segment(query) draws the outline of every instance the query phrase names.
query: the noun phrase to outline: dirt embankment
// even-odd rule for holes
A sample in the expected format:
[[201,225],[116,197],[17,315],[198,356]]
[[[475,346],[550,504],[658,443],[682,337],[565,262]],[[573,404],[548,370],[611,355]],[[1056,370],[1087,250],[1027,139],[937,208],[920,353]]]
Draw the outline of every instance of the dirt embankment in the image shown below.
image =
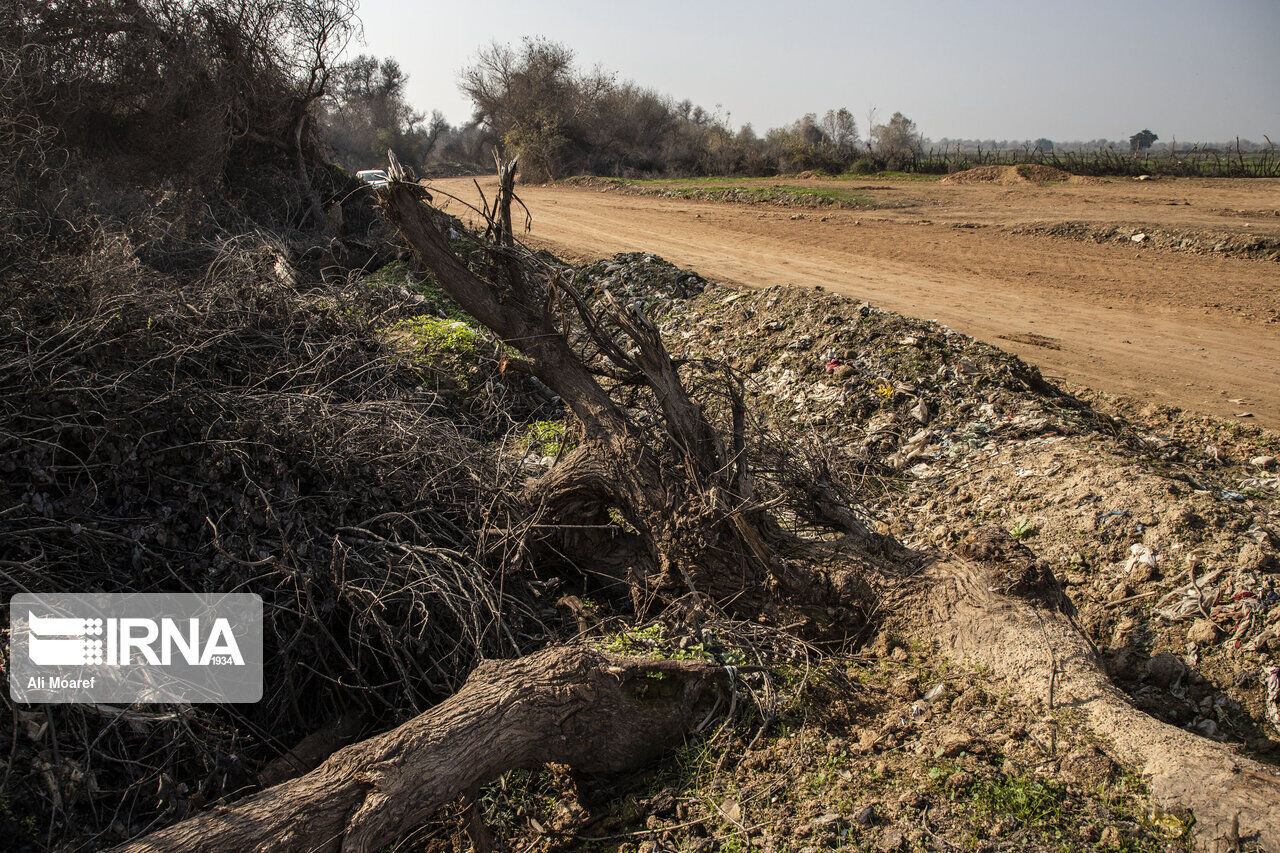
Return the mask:
[[[553,185],[591,189],[601,192],[647,197],[742,204],[767,205],[784,207],[850,209],[875,209],[892,207],[892,203],[885,203],[843,192],[817,190],[783,185],[759,186],[723,186],[700,184],[692,185],[636,182],[620,179],[581,176],[566,179]],[[802,174],[796,180],[805,180]]]
[[[1108,661],[1113,676],[1151,715],[1214,739],[1234,742],[1266,760],[1280,760],[1280,707],[1268,708],[1267,679],[1280,650],[1280,434],[1153,406],[1140,411],[1067,395],[1018,358],[935,323],[907,318],[844,297],[777,287],[749,293],[709,284],[696,298],[663,298],[666,339],[680,342],[681,355],[726,358],[747,376],[753,411],[773,421],[815,429],[831,443],[832,453],[881,460],[882,487],[869,505],[883,530],[916,548],[957,548],[969,530],[995,522],[1051,563],[1075,601],[1081,622]],[[630,254],[592,267],[611,281],[655,277],[662,261]]]
[[1019,165],[1001,165],[981,166],[948,175],[940,181],[945,184],[961,184],[991,183],[1002,184],[1066,182],[1080,182],[1084,180],[1053,167],[1037,164],[1023,164]]
[[1280,236],[1231,233],[1223,231],[1177,230],[1160,227],[1148,227],[1080,222],[1063,222],[1045,225],[1037,224],[1012,227],[1011,232],[1015,234],[1048,235],[1098,243],[1132,244],[1139,247],[1191,253],[1274,261],[1280,257]]
[[[999,526],[1034,553],[1066,586],[1081,626],[1097,647],[1114,681],[1150,716],[1269,764],[1280,761],[1280,709],[1270,697],[1280,651],[1280,487],[1277,434],[1157,407],[1138,410],[1065,394],[1017,358],[936,323],[908,318],[838,295],[777,286],[750,292],[711,284],[645,253],[600,260],[586,274],[615,292],[645,301],[677,356],[726,358],[746,377],[750,409],[766,421],[823,443],[834,464],[866,459],[861,485],[873,525],[925,554],[958,549],[974,529]],[[850,843],[892,851],[960,837],[986,839],[992,849],[1106,848],[1183,849],[1190,817],[1132,795],[1134,782],[1052,704],[1029,714],[1006,703],[1008,684],[978,672],[937,670],[939,659],[911,650],[912,625],[891,623],[870,646],[880,668],[846,667],[850,681],[813,700],[813,715],[783,736],[749,745],[727,773],[707,773],[697,783],[673,773],[644,804],[648,830],[697,850],[709,826],[759,835],[764,845]],[[1006,796],[1035,802],[1015,824],[1001,805]]]
[[[565,187],[525,187],[520,192],[535,214],[531,240],[572,256],[589,259],[627,250],[653,251],[723,281],[758,287],[782,283],[826,287],[911,316],[931,317],[983,340],[998,341],[1052,375],[1101,390],[1216,414],[1280,426],[1280,334],[1280,265],[1264,259],[1153,250],[1156,240],[1066,240],[1011,233],[1006,227],[1051,229],[1073,221],[1100,228],[1135,220],[1171,230],[1280,237],[1276,217],[1257,221],[1219,212],[1280,203],[1280,181],[1128,181],[1094,187],[1057,184],[939,186],[939,182],[879,182],[864,192],[897,207],[868,212],[831,209],[797,215],[750,206],[618,194]],[[476,193],[468,182],[442,182],[443,187],[467,199]]]

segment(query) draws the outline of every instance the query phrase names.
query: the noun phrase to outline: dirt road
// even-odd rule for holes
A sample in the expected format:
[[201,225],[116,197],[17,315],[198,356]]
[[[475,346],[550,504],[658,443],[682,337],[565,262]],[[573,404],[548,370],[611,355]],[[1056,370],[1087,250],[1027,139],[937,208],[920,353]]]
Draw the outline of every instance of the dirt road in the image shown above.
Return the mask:
[[[1095,185],[952,186],[877,180],[864,192],[893,199],[892,208],[871,210],[818,210],[634,196],[575,187],[522,187],[519,192],[534,216],[528,241],[576,258],[593,258],[630,250],[650,251],[719,281],[755,287],[783,284],[826,287],[911,316],[932,319],[1016,353],[1046,372],[1093,388],[1231,417],[1280,429],[1280,263],[1269,260],[1190,254],[1126,243],[1097,243],[1050,236],[1010,233],[1010,227],[1066,221],[1202,229],[1273,236],[1280,232],[1280,181],[1120,181]],[[436,181],[435,185],[470,201],[477,196],[469,178]]]

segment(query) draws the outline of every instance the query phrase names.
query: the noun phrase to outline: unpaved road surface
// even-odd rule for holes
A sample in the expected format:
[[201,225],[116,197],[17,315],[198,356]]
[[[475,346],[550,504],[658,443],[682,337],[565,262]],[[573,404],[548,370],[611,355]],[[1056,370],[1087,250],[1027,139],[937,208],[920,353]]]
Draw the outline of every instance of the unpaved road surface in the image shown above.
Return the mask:
[[[862,192],[885,207],[865,210],[810,209],[636,196],[581,187],[522,187],[517,191],[534,215],[528,241],[573,258],[592,259],[623,251],[648,251],[720,281],[754,287],[782,284],[828,288],[910,316],[932,319],[1016,353],[1052,376],[1097,389],[1215,414],[1280,429],[1280,262],[1158,249],[1126,241],[1101,243],[1048,235],[1011,233],[1013,228],[1067,222],[1199,230],[1209,234],[1280,236],[1280,180],[1206,180],[1116,181],[1082,185],[946,185],[872,178]],[[448,179],[432,185],[472,202],[477,196],[470,179]],[[804,181],[802,185],[851,187],[848,181]],[[491,198],[493,181],[480,180]],[[467,218],[456,201],[449,210]]]

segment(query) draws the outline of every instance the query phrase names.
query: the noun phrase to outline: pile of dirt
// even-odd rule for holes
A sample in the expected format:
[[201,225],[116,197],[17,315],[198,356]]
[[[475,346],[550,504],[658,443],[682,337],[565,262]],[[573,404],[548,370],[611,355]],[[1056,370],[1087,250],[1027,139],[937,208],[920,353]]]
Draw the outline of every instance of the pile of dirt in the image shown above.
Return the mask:
[[1131,246],[1136,249],[1151,248],[1198,254],[1212,254],[1225,256],[1263,259],[1280,262],[1280,238],[1256,234],[1220,231],[1182,230],[1134,225],[1101,225],[1085,222],[1063,222],[1046,225],[1036,224],[1017,226],[1010,229],[1011,234],[1043,234],[1099,243],[1115,243]]
[[[840,458],[870,460],[866,483],[880,483],[864,501],[883,529],[915,549],[954,548],[971,530],[994,521],[1050,562],[1075,601],[1083,626],[1111,663],[1114,678],[1151,714],[1216,739],[1230,741],[1265,761],[1280,758],[1280,708],[1267,707],[1267,674],[1280,664],[1280,483],[1276,466],[1280,436],[1258,428],[1222,424],[1169,409],[1129,410],[1116,418],[1051,384],[1020,359],[933,322],[910,319],[848,298],[788,286],[748,292],[707,282],[695,296],[680,298],[673,282],[691,274],[650,255],[627,255],[586,268],[610,281],[643,281],[654,287],[651,305],[674,352],[692,359],[709,356],[726,359],[744,373],[754,410],[781,423],[818,432]],[[1169,655],[1176,659],[1174,678],[1152,674]]]
[[1073,177],[1068,173],[1053,167],[1040,164],[1021,164],[1017,165],[991,165],[977,167],[948,175],[940,181],[946,184],[968,184],[985,183],[1008,184],[1065,182]]
[[1040,164],[1021,164],[1016,167],[1018,174],[1028,181],[1039,183],[1057,182],[1069,180],[1073,176],[1068,173],[1057,168]]
[[1011,426],[1030,434],[1090,430],[1119,432],[1122,427],[1044,380],[1039,371],[1017,357],[937,323],[905,317],[850,298],[797,287],[777,286],[761,290],[742,290],[707,281],[650,253],[627,253],[583,267],[581,275],[597,285],[643,301],[675,352],[692,351],[724,359],[749,378],[747,390],[755,406],[779,420],[830,426],[867,423],[904,439],[925,426],[968,424],[984,405],[1003,415],[1019,412],[1024,418]]

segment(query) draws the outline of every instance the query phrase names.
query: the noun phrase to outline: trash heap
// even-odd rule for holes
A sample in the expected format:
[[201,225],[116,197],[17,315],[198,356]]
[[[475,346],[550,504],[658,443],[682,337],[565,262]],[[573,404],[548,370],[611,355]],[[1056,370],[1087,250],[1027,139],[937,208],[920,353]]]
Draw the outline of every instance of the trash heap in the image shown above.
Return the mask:
[[1050,383],[1019,358],[934,322],[911,319],[844,296],[786,286],[746,291],[708,282],[652,255],[628,254],[590,265],[583,274],[621,298],[642,301],[676,355],[721,358],[742,373],[753,411],[790,431],[809,430],[856,458],[873,460],[877,474],[864,479],[864,509],[909,547],[951,548],[975,527],[997,523],[1053,565],[1116,679],[1143,707],[1175,724],[1280,756],[1280,674],[1280,484],[1275,457],[1280,438],[1254,428],[1205,434],[1204,420],[1166,410],[1116,417]]

